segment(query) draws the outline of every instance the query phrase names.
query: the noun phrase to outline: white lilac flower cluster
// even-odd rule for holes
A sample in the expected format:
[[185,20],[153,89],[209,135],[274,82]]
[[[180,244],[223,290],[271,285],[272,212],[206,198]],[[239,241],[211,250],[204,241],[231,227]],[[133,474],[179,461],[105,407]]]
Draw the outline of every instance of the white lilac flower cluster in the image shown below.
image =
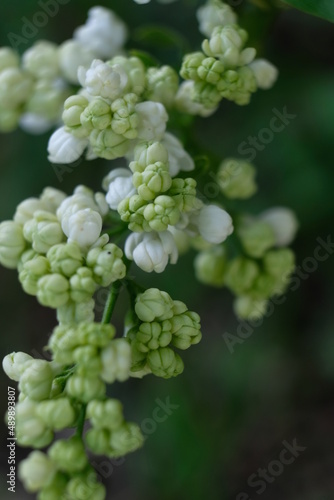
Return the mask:
[[38,134],[45,132],[60,122],[63,105],[66,98],[73,92],[72,85],[78,85],[77,72],[79,66],[88,67],[95,58],[109,58],[118,53],[125,43],[127,35],[127,30],[124,23],[110,10],[102,7],[95,7],[89,10],[87,22],[75,30],[73,38],[64,42],[60,45],[47,41],[39,41],[24,52],[21,59],[16,50],[6,47],[0,48],[0,132],[9,132],[15,129],[19,125],[27,132]]
[[[282,295],[288,287],[290,277],[295,267],[295,259],[293,251],[287,247],[293,240],[298,228],[298,223],[294,214],[290,209],[283,207],[274,207],[256,216],[241,213],[236,223],[235,236],[238,240],[240,250],[237,254],[229,248],[228,243],[221,245],[214,245],[201,250],[195,258],[195,272],[198,280],[202,283],[216,287],[226,286],[236,296],[234,307],[236,314],[243,319],[251,319],[263,316],[266,312],[269,299],[276,295]],[[231,158],[221,163],[217,173],[217,181],[223,195],[229,199],[246,199],[254,195],[257,189],[255,178],[255,168],[247,162]]]
[[201,32],[208,37],[202,44],[202,51],[187,54],[184,58],[180,74],[186,80],[181,86],[178,93],[177,100],[179,109],[185,112],[207,116],[213,113],[222,99],[228,99],[239,105],[245,105],[249,103],[251,96],[258,88],[265,89],[271,88],[277,79],[278,71],[272,64],[263,59],[255,59],[256,52],[254,48],[245,46],[249,34],[237,24],[237,16],[229,5],[219,0],[209,0],[206,5],[200,8],[197,13]]

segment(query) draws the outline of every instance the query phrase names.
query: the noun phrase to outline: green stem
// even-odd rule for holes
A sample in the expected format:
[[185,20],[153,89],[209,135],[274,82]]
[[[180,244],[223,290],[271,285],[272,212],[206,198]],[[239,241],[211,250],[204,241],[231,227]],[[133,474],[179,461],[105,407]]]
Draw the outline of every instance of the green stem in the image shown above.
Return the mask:
[[81,439],[83,432],[86,414],[86,405],[82,405],[78,419],[78,423],[76,432],[76,436],[80,437]]
[[111,319],[114,308],[122,285],[121,281],[115,281],[111,286],[107,300],[105,306],[101,323],[104,324],[109,324]]

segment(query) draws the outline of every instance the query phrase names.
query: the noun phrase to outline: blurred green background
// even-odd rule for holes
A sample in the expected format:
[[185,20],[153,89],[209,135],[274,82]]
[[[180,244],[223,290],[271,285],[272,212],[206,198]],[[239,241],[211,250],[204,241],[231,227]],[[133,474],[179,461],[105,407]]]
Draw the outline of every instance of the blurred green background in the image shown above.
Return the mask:
[[[144,275],[133,269],[142,283],[164,289],[201,314],[204,335],[201,344],[184,353],[185,369],[183,376],[167,381],[151,377],[112,386],[109,393],[123,400],[127,419],[140,422],[148,437],[144,448],[125,459],[124,463],[95,458],[96,469],[107,471],[108,498],[120,500],[165,500],[176,499],[245,500],[259,497],[264,500],[334,500],[334,359],[334,254],[302,280],[298,290],[288,292],[287,299],[231,354],[223,339],[224,332],[236,334],[238,323],[232,312],[232,297],[224,290],[214,290],[196,284],[191,259],[186,256],[162,275]],[[333,146],[334,142],[334,25],[294,10],[262,10],[245,1],[238,2],[241,24],[249,29],[251,45],[280,68],[280,77],[273,90],[257,92],[248,107],[239,107],[224,101],[216,114],[208,119],[195,121],[195,141],[204,150],[209,149],[219,157],[236,156],[239,144],[269,125],[273,108],[286,109],[297,117],[258,154],[254,162],[258,169],[259,192],[250,205],[242,201],[241,206],[255,211],[276,205],[290,206],[298,216],[300,228],[294,247],[298,265],[313,254],[318,238],[333,234],[334,196]],[[81,182],[99,190],[101,179],[110,168],[110,161],[81,162],[60,184],[46,157],[48,134],[37,137],[18,132],[0,136],[0,220],[11,218],[16,206],[22,199],[39,194],[47,184],[70,193]],[[182,0],[167,6],[154,3],[140,7],[131,0],[100,1],[100,4],[115,10],[129,24],[131,36],[127,47],[151,51],[161,62],[179,66],[183,49],[197,50],[201,40],[195,16],[196,1]],[[15,273],[0,268],[1,332],[0,344],[2,356],[16,349],[39,355],[55,323],[54,313],[39,306],[35,300],[22,292]],[[34,39],[45,38],[59,43],[70,37],[75,27],[85,21],[87,9],[95,4],[87,0],[70,0]],[[278,458],[285,441],[294,441],[307,449],[269,484],[260,496],[247,482],[249,476]],[[21,33],[23,16],[30,19],[40,7],[36,1],[4,0],[0,6],[1,45],[8,45],[8,32]],[[176,31],[182,49],[166,37],[153,45],[141,27],[155,22]],[[4,425],[0,450],[2,462],[0,490],[2,498],[12,498],[6,490],[7,454]],[[156,423],[151,419],[158,402],[167,399],[176,407],[164,422]],[[123,293],[114,320],[120,332],[126,297]],[[8,380],[1,375],[1,415],[5,412]],[[18,499],[32,498],[17,485]],[[27,450],[17,449],[18,458],[26,456]]]

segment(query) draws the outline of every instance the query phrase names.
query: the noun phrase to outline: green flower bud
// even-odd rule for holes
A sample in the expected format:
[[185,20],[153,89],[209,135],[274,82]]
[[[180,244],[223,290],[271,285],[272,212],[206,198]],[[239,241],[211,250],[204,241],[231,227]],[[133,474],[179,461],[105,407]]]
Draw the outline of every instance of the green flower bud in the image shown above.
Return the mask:
[[51,247],[60,243],[64,240],[64,235],[60,223],[55,215],[49,212],[43,211],[36,211],[33,218],[24,224],[23,232],[24,236],[28,241],[32,242],[32,246],[35,251],[39,253],[44,253],[46,254]]
[[246,52],[242,50],[245,43],[248,37],[247,32],[236,25],[229,25],[225,26],[217,26],[213,31],[210,40],[205,40],[202,44],[202,48],[206,55],[213,57],[217,57],[225,64],[229,67],[232,67],[250,63],[254,58],[256,54],[255,49],[245,49],[248,51]]
[[147,222],[152,230],[159,231],[163,231],[167,230],[169,225],[175,225],[179,220],[181,215],[180,211],[177,207],[175,201],[169,196],[164,195],[160,195],[151,203],[146,206],[143,212],[144,217]]
[[26,104],[25,110],[28,112],[34,113],[50,120],[59,120],[63,108],[63,104],[68,95],[68,90],[60,88],[51,81],[45,80],[40,80],[35,83],[33,91]]
[[58,47],[56,44],[42,40],[37,42],[23,54],[22,60],[24,68],[36,78],[40,79],[44,78],[49,79],[53,79],[59,75],[58,52]]
[[62,119],[64,123],[66,132],[69,132],[76,137],[81,138],[87,137],[90,133],[90,129],[82,125],[81,120],[81,115],[88,105],[88,100],[84,96],[80,95],[74,95],[68,98],[67,98],[64,104],[64,110],[62,115]]
[[121,67],[126,73],[128,77],[128,83],[124,91],[127,93],[134,93],[140,96],[144,92],[146,84],[146,74],[145,67],[141,60],[136,57],[132,57],[116,56],[107,63],[112,66],[115,65],[121,66]]
[[141,321],[146,322],[152,322],[156,320],[161,321],[171,318],[173,315],[173,311],[174,303],[169,294],[156,288],[150,288],[143,293],[137,296],[135,307],[136,314]]
[[295,267],[295,256],[292,250],[285,248],[281,248],[283,249],[272,250],[267,253],[264,257],[263,261],[265,270],[271,275],[275,276],[275,277],[284,279],[288,277],[288,275],[292,273]]
[[[131,370],[131,376],[141,377],[142,372],[144,374],[151,373],[151,370],[147,366],[147,353],[140,352],[138,348],[135,340],[135,336],[136,330],[134,330],[133,340],[131,342],[131,357],[132,361]],[[132,332],[128,332],[127,336],[130,340],[132,336]]]
[[23,290],[27,293],[34,296],[37,294],[38,286],[38,282],[41,277],[44,276],[50,272],[50,267],[47,258],[40,256],[36,256],[24,263],[19,274],[19,279],[21,283]]
[[223,193],[227,198],[234,199],[245,199],[250,197],[257,192],[257,187],[255,180],[256,171],[252,164],[238,159],[229,158],[222,162],[218,170],[217,177],[217,181]]
[[93,376],[97,376],[101,373],[102,365],[97,348],[89,345],[76,348],[73,355],[74,362],[78,365],[77,368],[76,373],[81,376],[87,376],[89,377]]
[[148,203],[138,195],[134,195],[129,198],[127,198],[120,202],[117,208],[119,214],[122,220],[129,223],[129,229],[136,232],[147,231],[152,231],[147,221],[145,221],[143,213]]
[[68,482],[68,478],[63,473],[57,472],[53,478],[50,484],[42,489],[39,493],[38,500],[59,500],[60,498],[64,498],[65,490]]
[[96,479],[96,475],[93,470],[89,470],[89,472],[83,472],[82,474],[76,475],[69,481],[66,490],[64,498],[67,500],[105,500],[106,494],[105,487],[100,483]]
[[147,166],[143,172],[135,172],[132,179],[133,185],[137,188],[139,196],[145,200],[149,201],[154,199],[158,195],[165,192],[170,188],[172,184],[172,180],[169,171],[168,165],[160,162],[155,163]]
[[32,401],[28,398],[16,404],[16,435],[18,443],[22,446],[27,446],[37,448],[42,448],[48,445],[53,440],[53,433],[43,422],[38,416],[37,413],[38,403]]
[[91,299],[86,302],[77,303],[69,301],[64,305],[58,308],[57,309],[57,319],[60,324],[68,324],[84,322],[90,323],[94,322],[95,315],[94,312],[95,303],[93,299]]
[[168,193],[168,195],[172,197],[181,212],[189,212],[200,209],[202,205],[200,201],[196,197],[196,188],[197,182],[192,178],[188,178],[184,179],[180,178],[173,178],[172,185]]
[[9,47],[1,47],[0,50],[0,72],[7,68],[14,67],[19,67],[20,62],[20,58],[18,53],[13,49]]
[[59,244],[54,246],[50,248],[47,254],[47,259],[49,260],[52,272],[62,274],[66,277],[69,278],[74,275],[79,268],[83,265],[83,257],[81,253],[80,247],[74,242]]
[[182,314],[176,315],[170,320],[172,329],[171,332],[173,336],[172,345],[177,348],[184,350],[189,348],[192,345],[198,344],[201,340],[202,336],[200,329],[201,328],[199,315],[195,312],[187,311]]
[[220,101],[221,101],[222,97],[216,86],[202,81],[198,81],[200,82],[195,82],[194,89],[194,93],[192,97],[193,101],[202,105],[208,109],[212,109],[216,108]]
[[159,68],[152,67],[148,69],[146,74],[147,84],[147,88],[145,94],[145,100],[153,101],[162,103],[164,106],[169,107],[173,104],[176,94],[178,90],[179,82],[178,76],[174,69],[169,66],[163,66]]
[[12,269],[16,268],[19,262],[21,256],[26,246],[21,225],[16,222],[12,221],[5,221],[0,224],[0,263],[4,266],[8,268]]
[[110,126],[112,117],[110,105],[101,97],[97,97],[93,99],[83,111],[80,117],[80,121],[83,127],[90,131],[94,129],[100,130],[104,130]]
[[78,472],[85,468],[88,462],[84,446],[80,437],[74,437],[68,440],[59,440],[53,444],[50,448],[48,452],[50,458],[56,465],[58,469],[63,472],[73,473]]
[[95,398],[100,398],[104,397],[106,388],[104,383],[97,377],[85,377],[76,374],[70,377],[66,385],[66,391],[69,396],[74,398],[84,403],[87,403],[91,400]]
[[159,377],[167,379],[178,375],[182,373],[184,368],[183,362],[179,355],[172,350],[172,349],[168,347],[164,347],[149,352],[147,358],[147,362],[153,374]]
[[0,74],[0,107],[6,109],[14,109],[27,101],[33,89],[33,81],[30,75],[18,68],[12,67],[3,70]]
[[168,152],[166,148],[159,142],[141,142],[135,147],[134,152],[134,161],[130,163],[129,168],[134,172],[142,173],[149,165],[159,162],[166,164],[168,163]]
[[138,331],[136,335],[136,344],[139,351],[146,352],[163,347],[165,347],[169,345],[172,339],[171,326],[171,322],[168,320],[166,320],[161,323],[154,322],[150,323],[142,323],[139,327]]
[[109,345],[103,348],[101,352],[102,369],[101,374],[101,378],[106,382],[111,383],[115,381],[115,380],[124,381],[129,378],[129,374],[131,366],[131,347],[125,339],[117,339],[112,341]]
[[122,425],[124,421],[123,412],[123,407],[120,401],[116,399],[109,399],[105,401],[94,400],[89,402],[87,409],[86,415],[90,420],[93,426],[97,428],[104,428],[112,431],[116,429]]
[[257,86],[255,77],[252,71],[249,67],[245,66],[234,70],[229,70],[224,73],[222,78],[217,85],[217,89],[222,97],[234,102],[239,105],[246,105],[250,102],[251,94],[257,90]]
[[68,398],[62,397],[57,399],[51,400],[43,401],[39,403],[36,409],[36,414],[43,422],[47,426],[52,430],[57,431],[70,427],[74,424],[76,417],[76,413]]
[[76,272],[70,279],[70,296],[73,301],[78,303],[82,302],[86,302],[92,297],[96,290],[97,286],[93,278],[93,274],[92,270],[86,267],[80,267]]
[[201,79],[198,73],[198,69],[201,65],[205,59],[205,55],[201,52],[196,52],[194,53],[188,54],[184,57],[181,69],[179,74],[186,80],[191,80],[198,81]]
[[194,263],[196,277],[198,281],[204,284],[216,287],[222,287],[224,284],[225,273],[226,267],[226,256],[223,247],[219,246],[200,252],[196,257]]
[[277,279],[270,275],[265,273],[261,273],[256,279],[251,289],[248,293],[254,300],[261,300],[266,299],[270,297],[275,294],[276,288]]
[[227,264],[225,276],[225,283],[227,287],[237,295],[241,295],[245,293],[251,289],[260,271],[258,265],[253,260],[244,258],[243,257],[239,257],[234,259]]
[[87,265],[92,269],[95,282],[104,287],[108,286],[113,282],[124,278],[126,274],[126,267],[122,259],[123,253],[121,249],[114,244],[110,243],[102,247],[93,248],[89,251],[86,258]]
[[110,129],[106,129],[101,131],[94,129],[90,137],[91,144],[93,152],[98,156],[106,159],[110,160],[125,156],[128,151],[130,147],[130,141],[123,136],[115,133]]
[[121,135],[128,139],[134,139],[138,136],[137,128],[139,124],[139,118],[135,110],[135,107],[138,101],[138,96],[135,94],[127,94],[121,98],[117,99],[112,103],[111,108],[113,114],[111,123],[111,127],[113,131],[117,134]]
[[20,378],[19,387],[20,391],[27,395],[31,400],[40,401],[48,398],[50,395],[54,374],[50,363],[44,360],[36,359],[27,363],[26,364],[24,371]]
[[97,428],[94,426],[93,428],[89,429],[85,435],[85,441],[88,447],[94,454],[103,455],[108,455],[110,448],[110,441],[111,433],[109,429],[105,428]]
[[252,257],[259,258],[263,256],[269,248],[275,245],[275,236],[274,232],[272,228],[268,223],[260,221],[253,221],[249,223],[246,222],[237,229],[237,233],[246,252],[246,253]]
[[66,304],[70,298],[69,293],[69,282],[65,277],[57,273],[46,275],[39,279],[37,286],[37,298],[42,305],[53,308],[58,308]]
[[14,217],[14,221],[22,225],[22,226],[27,222],[33,218],[35,213],[40,210],[44,211],[48,211],[48,203],[37,198],[28,198],[22,202],[17,206],[16,211]]
[[14,131],[18,126],[21,115],[21,110],[19,109],[5,109],[1,107],[0,108],[0,132],[1,132],[5,133]]
[[259,319],[265,315],[267,308],[268,301],[264,300],[257,300],[252,298],[248,296],[239,296],[234,302],[234,310],[237,316],[242,319],[247,320],[255,320]]
[[208,57],[203,60],[197,70],[197,73],[201,80],[211,84],[216,85],[220,80],[225,70],[224,64],[220,61],[212,57]]
[[6,374],[10,379],[18,382],[21,376],[24,371],[24,368],[27,362],[30,362],[34,360],[31,356],[23,352],[13,352],[13,353],[6,355],[3,360],[2,365],[3,369]]
[[131,422],[127,422],[122,425],[111,433],[110,444],[111,452],[107,455],[114,457],[122,456],[128,453],[132,452],[136,450],[142,446],[144,442],[144,438],[139,426],[136,424]]
[[28,457],[19,464],[18,476],[23,483],[27,491],[32,492],[36,492],[50,484],[56,473],[56,466],[47,456],[47,455],[39,451],[33,451]]

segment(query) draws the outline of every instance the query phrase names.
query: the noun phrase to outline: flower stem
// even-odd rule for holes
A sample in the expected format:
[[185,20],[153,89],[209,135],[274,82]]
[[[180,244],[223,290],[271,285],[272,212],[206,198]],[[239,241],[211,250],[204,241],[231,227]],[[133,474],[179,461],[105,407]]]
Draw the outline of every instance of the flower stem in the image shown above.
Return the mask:
[[104,324],[109,324],[111,319],[114,308],[122,285],[121,281],[115,281],[111,286],[107,300],[105,306],[101,323]]
[[78,423],[76,433],[77,436],[82,437],[84,427],[86,412],[86,405],[82,405],[78,419]]

